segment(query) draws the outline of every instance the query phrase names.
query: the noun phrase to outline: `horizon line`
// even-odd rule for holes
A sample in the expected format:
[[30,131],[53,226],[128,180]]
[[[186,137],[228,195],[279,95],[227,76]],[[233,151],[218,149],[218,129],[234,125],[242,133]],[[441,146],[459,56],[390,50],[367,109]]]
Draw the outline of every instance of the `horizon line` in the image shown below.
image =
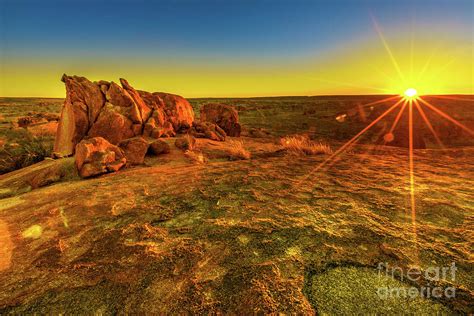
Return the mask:
[[[311,95],[280,95],[258,96],[219,96],[187,97],[181,96],[186,99],[244,99],[267,98],[279,98],[302,97],[336,97],[340,96],[349,97],[377,96],[391,96],[402,95],[395,93],[388,93],[384,94],[333,94]],[[0,98],[7,98],[40,99],[64,99],[65,97],[34,96],[33,96],[0,96]],[[419,96],[474,96],[474,93],[441,93],[439,94],[424,94]],[[169,94],[175,94],[174,92]]]

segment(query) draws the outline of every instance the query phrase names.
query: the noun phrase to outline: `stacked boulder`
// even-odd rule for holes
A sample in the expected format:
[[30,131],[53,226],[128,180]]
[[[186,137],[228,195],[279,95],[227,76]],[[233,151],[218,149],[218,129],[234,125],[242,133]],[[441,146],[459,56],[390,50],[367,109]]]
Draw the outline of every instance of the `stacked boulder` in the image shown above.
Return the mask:
[[63,107],[55,140],[54,151],[56,156],[68,156],[74,154],[75,146],[83,139],[94,137],[102,137],[113,145],[117,145],[124,140],[138,136],[145,136],[155,138],[173,136],[178,132],[191,126],[194,120],[194,112],[188,101],[180,96],[164,93],[152,93],[136,90],[124,79],[120,79],[121,86],[114,82],[101,81],[97,82],[92,82],[83,77],[63,75],[62,80],[66,86],[66,99]]
[[125,79],[120,79],[120,85],[114,82],[103,81],[93,82],[84,77],[63,75],[62,79],[66,87],[66,97],[57,129],[53,156],[60,157],[75,155],[75,162],[79,175],[85,178],[119,170],[125,165],[143,164],[146,153],[156,154],[170,153],[169,144],[157,138],[176,136],[179,132],[223,142],[227,136],[240,136],[240,126],[237,112],[233,107],[222,104],[206,104],[201,110],[201,122],[195,122],[193,109],[189,102],[181,96],[160,92],[151,93],[134,89]]
[[118,147],[109,143],[108,141],[101,137],[94,137],[80,142],[75,149],[75,164],[79,175],[84,178],[90,177],[109,172],[117,171],[127,162],[123,151]]

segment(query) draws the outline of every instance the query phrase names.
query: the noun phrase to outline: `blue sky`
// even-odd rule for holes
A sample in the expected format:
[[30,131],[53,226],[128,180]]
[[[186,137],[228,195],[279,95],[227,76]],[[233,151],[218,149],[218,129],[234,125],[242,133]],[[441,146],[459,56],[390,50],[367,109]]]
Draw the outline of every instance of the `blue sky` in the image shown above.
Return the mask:
[[353,0],[315,1],[203,1],[179,0],[172,1],[122,0],[118,1],[26,0],[0,0],[1,25],[0,36],[0,48],[2,67],[16,63],[37,61],[50,63],[56,60],[66,65],[75,64],[79,60],[103,60],[107,58],[127,58],[131,64],[134,59],[144,59],[162,64],[171,61],[186,65],[201,61],[226,63],[241,60],[265,62],[276,60],[280,63],[299,61],[306,58],[314,58],[355,41],[361,41],[375,37],[370,15],[374,15],[388,33],[405,29],[414,23],[425,32],[447,31],[461,41],[473,41],[473,1],[453,0],[383,1]]

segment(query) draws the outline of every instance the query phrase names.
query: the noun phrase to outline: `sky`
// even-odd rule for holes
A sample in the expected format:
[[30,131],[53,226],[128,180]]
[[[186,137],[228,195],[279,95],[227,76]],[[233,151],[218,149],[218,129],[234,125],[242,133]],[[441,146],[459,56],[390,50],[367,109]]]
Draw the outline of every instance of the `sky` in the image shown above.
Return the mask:
[[137,89],[175,93],[188,97],[244,97],[257,96],[400,93],[412,86],[422,94],[474,93],[474,1],[468,0],[287,0],[220,1],[176,0],[161,1],[141,0],[0,0],[0,96],[28,96],[65,97],[64,85],[60,80],[63,73],[84,76],[92,80],[118,81],[120,77],[125,78]]

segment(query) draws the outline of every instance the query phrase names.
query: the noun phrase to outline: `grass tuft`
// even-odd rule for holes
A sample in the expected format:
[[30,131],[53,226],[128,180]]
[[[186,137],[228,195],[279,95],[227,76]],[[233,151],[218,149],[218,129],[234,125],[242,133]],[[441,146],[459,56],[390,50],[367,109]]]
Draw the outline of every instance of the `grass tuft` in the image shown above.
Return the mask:
[[229,142],[230,148],[228,152],[229,152],[229,158],[232,160],[247,160],[251,158],[251,154],[247,149],[246,150],[242,141],[234,140],[233,140]]
[[319,142],[315,142],[310,139],[306,136],[300,135],[296,135],[294,136],[287,136],[280,139],[281,144],[288,153],[298,155],[310,155],[329,154],[333,153],[329,145]]
[[186,150],[184,153],[185,156],[189,159],[195,163],[202,164],[206,163],[207,162],[207,158],[200,152],[190,150]]

